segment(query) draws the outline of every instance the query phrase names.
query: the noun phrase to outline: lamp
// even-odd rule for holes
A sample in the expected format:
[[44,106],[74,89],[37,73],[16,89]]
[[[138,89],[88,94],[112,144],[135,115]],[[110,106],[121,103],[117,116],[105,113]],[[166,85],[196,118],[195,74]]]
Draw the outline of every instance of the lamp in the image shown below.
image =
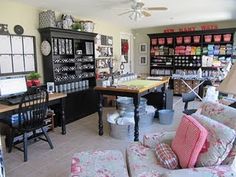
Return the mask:
[[123,75],[124,66],[125,68],[124,64],[126,61],[125,57],[123,56],[125,55],[121,55],[120,60],[121,60],[120,69],[122,72]]
[[223,93],[229,94],[236,95],[236,65],[235,63],[223,81],[218,88],[219,91]]

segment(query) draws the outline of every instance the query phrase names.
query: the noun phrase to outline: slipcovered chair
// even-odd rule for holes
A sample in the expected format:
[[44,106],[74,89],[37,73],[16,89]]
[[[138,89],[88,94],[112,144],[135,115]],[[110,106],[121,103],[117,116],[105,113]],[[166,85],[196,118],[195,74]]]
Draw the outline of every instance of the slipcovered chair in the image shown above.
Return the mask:
[[[236,152],[236,145],[234,145],[230,152],[224,161],[218,166],[198,167],[194,168],[190,168],[171,170],[162,167],[156,157],[155,150],[157,144],[162,142],[166,143],[170,145],[172,141],[175,136],[175,130],[170,132],[166,132],[154,133],[145,135],[143,139],[143,143],[133,143],[128,146],[127,151],[127,156],[128,166],[129,172],[131,177],[144,176],[152,177],[156,176],[167,177],[183,177],[187,176],[196,177],[201,177],[220,176],[229,177],[236,176],[236,162],[235,158]],[[199,111],[201,114],[217,121],[224,124],[232,129],[236,130],[236,109],[228,106],[223,105],[219,103],[206,102],[202,104],[202,105]]]

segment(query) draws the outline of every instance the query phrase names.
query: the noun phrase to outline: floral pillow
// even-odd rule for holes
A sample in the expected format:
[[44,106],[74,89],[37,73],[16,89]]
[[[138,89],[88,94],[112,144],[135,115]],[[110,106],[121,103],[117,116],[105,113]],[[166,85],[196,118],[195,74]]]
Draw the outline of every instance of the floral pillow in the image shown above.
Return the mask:
[[176,169],[178,166],[178,158],[169,145],[164,143],[159,143],[158,145],[157,143],[156,151],[156,155],[158,159],[159,160],[161,165],[165,168],[172,169]]
[[196,114],[192,114],[192,118],[193,117],[207,129],[208,133],[206,141],[198,157],[197,161],[196,166],[200,167],[203,166],[216,166],[221,164],[222,162],[227,156],[231,150],[232,149],[236,134],[234,130],[230,128],[223,124],[209,118],[203,115],[194,113]]

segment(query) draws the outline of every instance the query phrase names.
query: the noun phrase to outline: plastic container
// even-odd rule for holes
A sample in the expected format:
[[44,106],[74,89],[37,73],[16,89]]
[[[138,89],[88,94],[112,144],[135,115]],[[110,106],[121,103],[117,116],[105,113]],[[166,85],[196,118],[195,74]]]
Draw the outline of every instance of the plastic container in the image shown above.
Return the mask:
[[173,38],[167,38],[167,44],[173,44]]
[[165,44],[165,38],[158,38],[158,44],[161,45]]
[[159,112],[159,116],[160,124],[168,125],[172,123],[173,121],[174,114],[174,110],[167,109],[163,109],[158,111]]

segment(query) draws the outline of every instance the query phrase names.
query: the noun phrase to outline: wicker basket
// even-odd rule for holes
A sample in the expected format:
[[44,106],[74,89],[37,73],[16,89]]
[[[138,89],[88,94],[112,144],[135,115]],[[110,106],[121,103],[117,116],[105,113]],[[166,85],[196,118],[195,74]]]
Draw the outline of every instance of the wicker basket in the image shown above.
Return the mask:
[[54,27],[56,27],[56,23],[55,12],[51,10],[47,10],[47,11],[40,12],[39,15],[39,28]]

